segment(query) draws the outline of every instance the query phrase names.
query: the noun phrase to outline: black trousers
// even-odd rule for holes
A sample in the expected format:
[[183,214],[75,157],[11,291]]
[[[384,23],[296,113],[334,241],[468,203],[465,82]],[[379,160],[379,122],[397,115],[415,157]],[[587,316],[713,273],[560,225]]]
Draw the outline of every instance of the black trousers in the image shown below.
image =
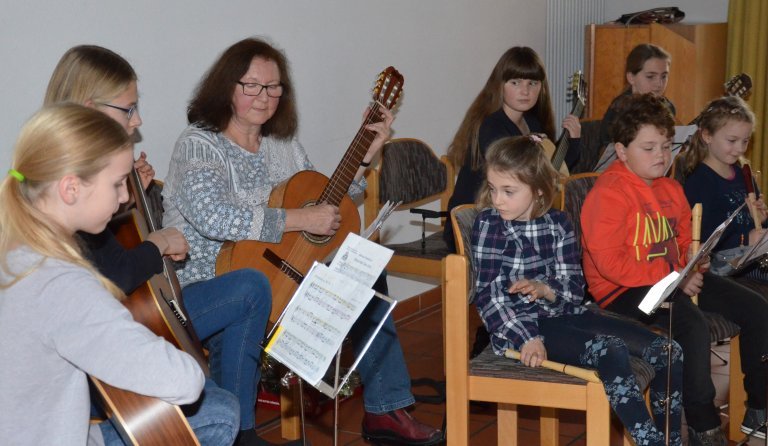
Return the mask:
[[[674,338],[683,349],[683,404],[688,424],[695,430],[700,432],[720,426],[719,412],[714,404],[715,388],[711,378],[710,337],[708,324],[702,311],[717,313],[740,326],[740,351],[745,390],[748,398],[747,406],[757,409],[766,409],[766,373],[760,358],[768,352],[768,302],[756,292],[729,279],[705,272],[703,289],[699,295],[699,306],[695,305],[688,296],[678,289],[673,295],[672,328]],[[660,310],[649,316],[639,310],[638,305],[650,287],[636,287],[628,290],[608,305],[607,309],[636,319],[647,324],[667,326],[669,314],[666,310]]]

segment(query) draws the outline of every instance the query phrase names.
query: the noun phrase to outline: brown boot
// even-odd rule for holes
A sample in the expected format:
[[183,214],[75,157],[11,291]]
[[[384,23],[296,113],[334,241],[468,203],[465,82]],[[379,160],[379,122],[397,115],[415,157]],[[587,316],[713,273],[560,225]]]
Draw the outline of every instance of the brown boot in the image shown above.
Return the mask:
[[420,422],[415,419],[404,409],[399,409],[378,415],[366,412],[363,419],[362,434],[363,438],[372,443],[392,443],[404,445],[421,446],[433,445],[443,441],[443,432]]

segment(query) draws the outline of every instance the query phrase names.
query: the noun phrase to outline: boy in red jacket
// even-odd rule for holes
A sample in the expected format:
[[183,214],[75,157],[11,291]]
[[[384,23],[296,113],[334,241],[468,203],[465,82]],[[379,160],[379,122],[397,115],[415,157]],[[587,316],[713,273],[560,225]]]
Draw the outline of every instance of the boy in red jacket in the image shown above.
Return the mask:
[[[674,121],[668,109],[659,98],[647,94],[628,97],[615,121],[613,136],[618,158],[600,177],[586,198],[581,215],[584,272],[590,292],[600,306],[650,324],[663,324],[668,312],[661,310],[648,317],[637,306],[650,288],[673,270],[680,271],[691,256],[691,211],[681,186],[664,175],[670,163]],[[715,388],[710,375],[710,344],[709,329],[702,310],[721,314],[741,327],[741,355],[745,389],[748,396],[746,415],[741,430],[748,432],[765,421],[766,395],[766,379],[761,357],[768,352],[768,303],[758,294],[730,280],[704,272],[693,272],[683,280],[671,298],[674,303],[672,326],[674,339],[682,346],[684,358],[683,403],[692,445],[727,445],[727,440],[721,429],[718,411],[714,404]],[[690,296],[699,294],[699,307],[692,303]],[[756,435],[765,439],[765,426]]]

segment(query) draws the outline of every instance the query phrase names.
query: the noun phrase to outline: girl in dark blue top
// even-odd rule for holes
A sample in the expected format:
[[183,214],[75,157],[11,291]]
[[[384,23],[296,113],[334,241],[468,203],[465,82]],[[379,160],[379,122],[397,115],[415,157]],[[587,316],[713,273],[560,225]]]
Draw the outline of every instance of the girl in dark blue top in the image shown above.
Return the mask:
[[[714,251],[720,251],[754,244],[764,232],[762,226],[766,219],[766,206],[761,195],[754,199],[748,198],[747,184],[742,172],[740,160],[747,150],[754,126],[754,115],[745,102],[737,97],[724,97],[712,101],[702,113],[699,128],[692,138],[690,149],[683,154],[681,164],[685,178],[684,190],[690,204],[701,203],[703,208],[701,230],[702,241],[707,239],[721,222],[730,216],[745,200],[749,201],[749,206],[744,207],[725,230]],[[753,206],[759,221],[756,223],[748,207]],[[757,190],[753,179],[748,179],[752,184],[753,190]]]
[[[527,47],[513,47],[506,51],[498,61],[485,85],[468,110],[448,150],[448,156],[459,171],[453,194],[448,205],[448,211],[461,204],[474,203],[483,179],[483,160],[489,144],[503,137],[543,133],[552,141],[556,139],[554,119],[546,73],[543,64],[535,51]],[[569,149],[565,159],[566,165],[571,168],[578,162],[581,128],[578,118],[569,114],[563,121],[563,126],[570,134]],[[445,224],[444,237],[450,249],[456,248],[450,221]]]

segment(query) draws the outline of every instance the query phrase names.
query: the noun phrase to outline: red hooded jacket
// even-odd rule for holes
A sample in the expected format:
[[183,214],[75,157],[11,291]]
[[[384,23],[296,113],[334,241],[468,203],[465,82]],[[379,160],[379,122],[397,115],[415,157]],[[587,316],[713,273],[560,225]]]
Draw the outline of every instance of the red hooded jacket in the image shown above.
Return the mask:
[[601,307],[605,307],[629,288],[653,285],[674,270],[680,270],[685,265],[688,248],[691,242],[691,210],[681,186],[674,180],[664,177],[656,179],[649,185],[625,167],[624,161],[616,160],[598,179],[595,185],[586,197],[581,214],[584,275],[590,292]]

